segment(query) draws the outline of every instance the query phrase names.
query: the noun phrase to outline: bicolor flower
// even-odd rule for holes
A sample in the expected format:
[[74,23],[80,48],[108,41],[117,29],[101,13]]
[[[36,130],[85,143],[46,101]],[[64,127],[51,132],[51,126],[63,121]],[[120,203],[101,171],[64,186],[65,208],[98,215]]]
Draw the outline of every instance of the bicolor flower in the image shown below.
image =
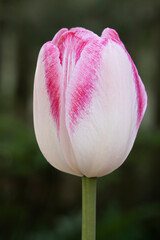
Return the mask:
[[34,124],[37,141],[41,151],[50,164],[62,171],[79,176],[98,177],[108,174],[120,166],[127,157],[132,148],[134,142],[147,105],[147,97],[143,83],[131,58],[115,30],[107,28],[103,31],[101,37],[88,30],[81,28],[73,28],[71,29],[61,29],[55,36],[52,41],[45,43],[42,47],[39,54],[35,76],[34,89]]

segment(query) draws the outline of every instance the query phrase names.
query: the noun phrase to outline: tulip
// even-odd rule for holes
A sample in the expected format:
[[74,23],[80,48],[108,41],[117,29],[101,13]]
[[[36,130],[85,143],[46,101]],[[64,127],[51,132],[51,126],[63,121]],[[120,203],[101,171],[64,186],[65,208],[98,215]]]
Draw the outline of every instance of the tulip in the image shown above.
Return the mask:
[[34,123],[36,136],[40,149],[47,160],[56,168],[62,171],[79,176],[94,177],[101,177],[111,172],[120,166],[127,157],[134,143],[140,123],[143,117],[146,108],[147,98],[144,86],[138,74],[137,69],[115,30],[107,28],[103,31],[101,37],[83,28],[73,28],[69,30],[63,28],[56,34],[52,41],[45,43],[42,47],[39,54],[35,77],[34,90]]
[[144,86],[136,68],[130,56],[115,30],[108,28],[104,29],[100,37],[92,32],[83,28],[73,28],[69,30],[64,28],[59,31],[54,37],[52,41],[45,43],[42,47],[39,54],[35,76],[34,89],[34,124],[36,136],[39,147],[47,161],[56,168],[64,172],[79,176],[82,176],[82,240],[95,240],[96,186],[96,177],[100,177],[110,173],[120,166],[127,157],[132,148],[134,142],[147,105],[147,97]]

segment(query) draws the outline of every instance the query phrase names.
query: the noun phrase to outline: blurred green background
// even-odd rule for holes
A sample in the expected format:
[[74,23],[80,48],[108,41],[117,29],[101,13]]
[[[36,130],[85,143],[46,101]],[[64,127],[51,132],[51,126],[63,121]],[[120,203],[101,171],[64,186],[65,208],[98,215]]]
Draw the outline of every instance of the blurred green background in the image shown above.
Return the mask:
[[160,96],[160,0],[137,0],[133,1],[123,0],[108,1],[104,0],[24,0],[0,0],[0,239],[23,240],[70,240],[81,239],[81,179],[58,171],[49,165],[42,155],[37,145],[34,133],[32,117],[32,98],[34,74],[39,50],[43,43],[52,39],[55,33],[62,27],[70,28],[76,26],[81,26],[100,34],[104,28],[108,27],[116,29],[135,63],[148,93],[148,108],[142,123],[133,149],[127,160],[119,169],[105,177],[98,179],[97,208],[97,240],[137,240],[160,239],[160,126],[160,105],[158,101]]

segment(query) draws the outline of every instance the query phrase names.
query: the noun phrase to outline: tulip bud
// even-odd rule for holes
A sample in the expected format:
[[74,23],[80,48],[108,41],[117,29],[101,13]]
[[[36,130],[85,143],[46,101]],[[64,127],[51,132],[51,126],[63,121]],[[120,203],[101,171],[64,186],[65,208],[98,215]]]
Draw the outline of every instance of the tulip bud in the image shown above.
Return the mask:
[[99,177],[108,174],[120,166],[127,157],[133,145],[142,119],[147,105],[147,97],[144,86],[133,62],[115,30],[106,28],[100,37],[92,32],[83,28],[73,28],[69,30],[63,28],[56,34],[52,41],[45,43],[42,47],[39,54],[35,76],[34,89],[34,124],[37,141],[40,148],[47,161],[56,168],[60,170],[74,175],[92,177]]

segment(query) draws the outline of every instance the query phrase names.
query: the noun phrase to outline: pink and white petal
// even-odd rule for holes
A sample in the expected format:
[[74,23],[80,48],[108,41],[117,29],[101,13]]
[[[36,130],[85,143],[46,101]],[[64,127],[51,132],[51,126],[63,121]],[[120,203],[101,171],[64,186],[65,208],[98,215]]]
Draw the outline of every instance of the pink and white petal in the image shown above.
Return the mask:
[[[100,39],[96,39],[87,45],[82,52],[79,60],[76,65],[66,90],[66,124],[75,156],[77,160],[79,168],[83,175],[87,176],[86,171],[88,171],[88,168],[91,169],[93,165],[92,159],[92,155],[90,152],[90,148],[92,143],[86,142],[89,136],[87,129],[82,129],[83,135],[82,139],[75,137],[79,128],[83,122],[87,119],[92,107],[92,99],[95,94],[95,90],[96,82],[99,77],[99,71],[102,52],[103,46]],[[83,144],[83,148],[79,152],[84,151],[81,155],[75,148],[75,144],[79,149]],[[80,131],[78,134],[80,138]],[[86,146],[89,145],[89,147]]]
[[65,117],[66,111],[66,91],[67,91],[71,76],[76,64],[80,58],[84,48],[91,40],[92,39],[100,39],[98,36],[89,31],[82,28],[75,28],[60,34],[59,41],[57,41],[57,46],[59,50],[60,54],[60,61],[62,68],[62,73],[61,90],[62,95],[61,97],[60,126],[59,137],[60,143],[64,158],[68,164],[77,174],[82,175],[82,174],[79,169],[72,147],[66,126],[66,121]]
[[145,109],[146,111],[147,101],[147,95],[145,89],[145,88],[141,79],[139,75],[135,65],[126,49],[124,45],[121,41],[118,34],[115,30],[110,28],[107,28],[103,30],[101,37],[108,40],[109,39],[110,39],[118,43],[124,50],[127,55],[130,62],[131,62],[132,68],[134,75],[134,80],[136,89],[137,99],[138,108],[137,109],[138,116],[137,119],[137,132],[140,125],[142,119],[144,115]]
[[[72,91],[68,93],[70,100],[70,106],[68,106],[67,125],[73,149],[81,171],[86,177],[99,177],[108,174],[120,166],[126,158],[130,151],[134,142],[137,132],[137,97],[133,71],[131,62],[129,60],[127,55],[122,47],[115,42],[109,39],[104,49],[100,59],[97,62],[97,67],[92,69],[92,65],[88,66],[87,63],[90,59],[80,59],[83,61],[79,64],[80,70],[77,63],[78,78],[85,76],[86,74],[91,77],[91,81],[96,77],[93,85],[91,84],[91,100],[84,105],[82,112],[73,100],[76,95],[75,86]],[[90,93],[84,85],[81,91],[85,91],[85,96]],[[75,108],[74,112],[79,112],[75,121],[73,117],[75,114],[70,109]],[[77,80],[77,87],[78,85],[80,80]],[[87,71],[90,71],[91,76]]]
[[[59,90],[59,86],[61,75],[61,67],[59,61],[59,56],[58,49],[54,45],[50,43],[46,43],[41,49],[39,54],[35,76],[34,89],[34,124],[35,132],[38,144],[44,156],[51,165],[60,170],[72,174],[79,175],[71,169],[68,165],[64,159],[60,144],[58,139],[59,123],[59,112],[60,104],[59,100],[60,96]],[[49,68],[49,67],[54,61],[54,69]],[[48,64],[48,69],[47,65]]]

